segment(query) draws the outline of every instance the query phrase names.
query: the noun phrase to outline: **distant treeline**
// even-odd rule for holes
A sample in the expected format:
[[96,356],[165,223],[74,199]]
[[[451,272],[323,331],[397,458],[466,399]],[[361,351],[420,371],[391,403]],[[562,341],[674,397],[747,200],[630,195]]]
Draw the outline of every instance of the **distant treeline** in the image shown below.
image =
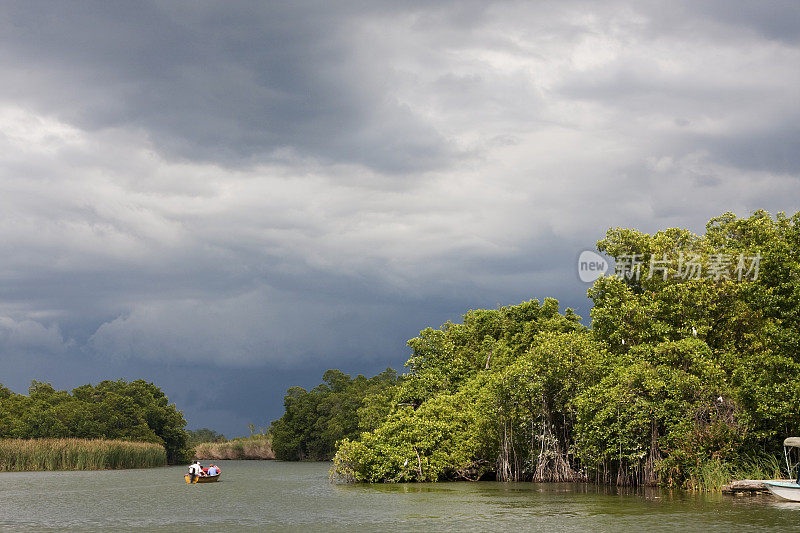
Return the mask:
[[0,471],[76,470],[89,470],[143,468],[162,466],[166,465],[166,451],[162,445],[154,443],[132,442],[116,440],[60,439],[0,439]]
[[398,378],[396,371],[388,369],[370,379],[360,375],[354,378],[337,370],[328,370],[323,376],[323,383],[309,391],[299,387],[290,388],[284,398],[285,414],[271,424],[269,431],[272,437],[272,447],[278,460],[330,460],[336,452],[336,443],[343,439],[356,438],[362,431],[373,429],[390,411]]
[[70,391],[56,390],[48,383],[33,381],[27,395],[17,394],[0,385],[0,439],[33,439],[56,438],[99,439],[133,441],[158,444],[164,448],[168,463],[186,462],[191,456],[183,415],[168,399],[160,388],[143,380],[130,381],[101,381],[97,386],[83,385]]
[[345,480],[376,482],[431,481],[453,479],[564,481],[581,480],[620,484],[663,484],[693,488],[712,488],[728,475],[774,475],[783,437],[800,434],[800,214],[771,216],[760,210],[744,220],[729,213],[711,220],[702,236],[675,227],[651,235],[623,228],[610,229],[597,248],[616,259],[620,275],[599,277],[588,291],[593,303],[591,328],[586,328],[569,308],[561,314],[556,300],[533,301],[492,310],[469,310],[461,324],[447,323],[439,329],[426,329],[408,343],[412,352],[404,377],[382,379],[377,393],[367,387],[351,388],[349,378],[334,370],[326,373],[325,384],[309,392],[293,387],[285,397],[286,414],[274,424],[276,455],[286,459],[328,458],[335,442],[335,474]]
[[227,441],[226,436],[208,428],[202,428],[197,430],[187,430],[188,439],[188,443],[191,447],[201,443],[223,443]]

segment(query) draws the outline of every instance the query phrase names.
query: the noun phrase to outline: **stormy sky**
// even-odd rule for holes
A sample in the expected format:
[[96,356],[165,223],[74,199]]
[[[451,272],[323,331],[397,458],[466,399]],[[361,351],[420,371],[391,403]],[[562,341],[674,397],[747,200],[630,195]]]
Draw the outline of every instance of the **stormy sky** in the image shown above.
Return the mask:
[[758,208],[796,213],[800,198],[800,7],[794,1],[536,2],[37,2],[28,0],[0,5],[0,382],[23,393],[31,379],[48,380],[60,389],[115,378],[154,380],[183,411],[191,428],[210,427],[234,437],[281,415],[283,394],[290,385],[314,386],[326,368],[370,375],[407,359],[406,341],[423,328],[458,319],[465,310],[552,297],[588,316],[587,286],[576,276],[576,258],[616,225],[650,232],[675,225],[702,232],[706,220],[729,210],[743,216]]

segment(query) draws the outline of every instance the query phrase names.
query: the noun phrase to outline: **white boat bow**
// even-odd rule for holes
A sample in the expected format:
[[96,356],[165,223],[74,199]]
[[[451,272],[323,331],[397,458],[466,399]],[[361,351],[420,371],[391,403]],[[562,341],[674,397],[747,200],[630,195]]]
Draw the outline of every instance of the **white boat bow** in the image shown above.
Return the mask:
[[770,492],[779,497],[791,501],[800,502],[800,484],[793,482],[785,481],[787,482],[779,481],[764,481],[762,482]]

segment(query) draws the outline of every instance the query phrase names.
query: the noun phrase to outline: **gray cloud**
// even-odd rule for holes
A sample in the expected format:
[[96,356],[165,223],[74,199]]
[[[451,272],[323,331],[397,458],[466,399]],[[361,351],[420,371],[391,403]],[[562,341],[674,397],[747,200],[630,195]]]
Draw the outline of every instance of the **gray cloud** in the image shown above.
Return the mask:
[[403,171],[440,166],[451,151],[445,139],[408,107],[387,97],[385,89],[393,80],[390,65],[361,65],[354,48],[368,43],[351,43],[347,28],[356,11],[347,5],[325,10],[319,5],[185,3],[113,5],[102,2],[42,4],[38,10],[25,3],[7,8],[2,31],[3,63],[11,81],[4,92],[87,130],[122,127],[143,129],[159,151],[193,160],[219,161],[234,165],[257,162],[288,150],[326,162],[351,161],[389,171]]

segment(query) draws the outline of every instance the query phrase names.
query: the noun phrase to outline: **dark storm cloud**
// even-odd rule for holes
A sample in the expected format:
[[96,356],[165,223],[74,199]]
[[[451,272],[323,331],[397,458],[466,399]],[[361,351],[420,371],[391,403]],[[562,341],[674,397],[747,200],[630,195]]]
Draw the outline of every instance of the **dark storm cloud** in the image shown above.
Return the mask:
[[792,0],[779,0],[771,2],[768,6],[755,2],[750,2],[746,0],[715,0],[706,2],[686,2],[687,10],[701,15],[707,20],[725,24],[737,28],[746,28],[767,39],[797,43],[800,39],[800,4]]
[[742,135],[736,135],[728,137],[701,138],[695,139],[695,145],[703,147],[718,155],[720,159],[735,167],[789,174],[796,176],[800,175],[800,128],[796,119],[789,123],[777,124],[765,131],[757,131]]
[[338,3],[335,10],[318,3],[117,3],[99,2],[21,3],[5,6],[0,41],[4,66],[11,78],[3,92],[86,129],[122,127],[143,128],[159,150],[191,159],[237,164],[259,161],[285,149],[326,161],[352,161],[390,172],[440,167],[452,151],[443,137],[401,103],[385,97],[385,86],[392,83],[392,65],[361,65],[348,35],[348,21],[360,14],[356,6]]

